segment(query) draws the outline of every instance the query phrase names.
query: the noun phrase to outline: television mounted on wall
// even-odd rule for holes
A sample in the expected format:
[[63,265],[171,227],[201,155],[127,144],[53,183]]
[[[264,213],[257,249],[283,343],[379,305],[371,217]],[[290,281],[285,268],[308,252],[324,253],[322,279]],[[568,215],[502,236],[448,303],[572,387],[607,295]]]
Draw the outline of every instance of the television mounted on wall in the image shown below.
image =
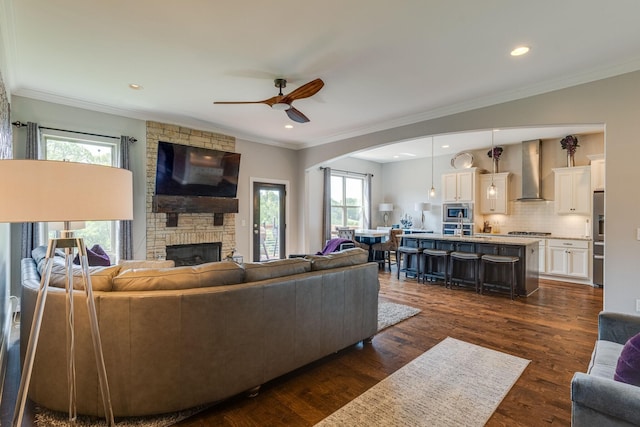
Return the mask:
[[240,160],[240,153],[195,147],[160,141],[158,144],[155,195],[234,198],[237,196],[237,188]]

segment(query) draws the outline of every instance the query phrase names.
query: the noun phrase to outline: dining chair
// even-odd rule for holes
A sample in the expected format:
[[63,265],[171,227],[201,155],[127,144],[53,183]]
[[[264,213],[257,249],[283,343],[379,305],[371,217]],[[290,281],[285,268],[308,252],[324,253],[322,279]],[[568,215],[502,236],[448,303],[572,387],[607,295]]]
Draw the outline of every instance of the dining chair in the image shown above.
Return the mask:
[[369,249],[369,245],[363,243],[357,242],[355,234],[355,230],[350,228],[344,227],[337,227],[337,238],[347,239],[353,241],[357,247],[368,250]]
[[397,253],[399,245],[400,236],[404,231],[401,229],[390,229],[389,232],[390,233],[389,237],[385,242],[377,243],[372,245],[373,255],[373,259],[377,259],[376,252],[383,251],[382,263],[383,265],[388,264],[390,271],[391,269],[391,256],[393,252],[397,263],[398,254]]

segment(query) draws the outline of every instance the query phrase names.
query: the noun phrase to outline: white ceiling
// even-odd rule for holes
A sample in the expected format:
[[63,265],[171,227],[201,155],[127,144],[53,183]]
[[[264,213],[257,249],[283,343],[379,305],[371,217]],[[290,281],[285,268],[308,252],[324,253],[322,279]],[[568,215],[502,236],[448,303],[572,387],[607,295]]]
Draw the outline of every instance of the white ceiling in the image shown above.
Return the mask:
[[[249,140],[297,148],[311,146],[535,94],[640,69],[640,1],[634,0],[454,0],[326,0],[319,2],[284,0],[193,0],[173,1],[0,0],[0,35],[3,40],[5,80],[11,94],[148,120],[158,120],[203,129],[219,131]],[[304,125],[291,122],[284,113],[263,105],[213,105],[213,101],[259,101],[278,94],[272,80],[280,76],[289,80],[286,93],[319,76],[326,84],[318,94],[293,104],[312,120]],[[530,54],[516,58],[509,56],[510,50],[521,43],[531,47]],[[473,144],[468,135],[438,136],[436,144],[447,139]],[[136,92],[127,86],[133,82],[144,87]],[[487,147],[486,131],[477,135]],[[561,133],[580,133],[569,127]]]

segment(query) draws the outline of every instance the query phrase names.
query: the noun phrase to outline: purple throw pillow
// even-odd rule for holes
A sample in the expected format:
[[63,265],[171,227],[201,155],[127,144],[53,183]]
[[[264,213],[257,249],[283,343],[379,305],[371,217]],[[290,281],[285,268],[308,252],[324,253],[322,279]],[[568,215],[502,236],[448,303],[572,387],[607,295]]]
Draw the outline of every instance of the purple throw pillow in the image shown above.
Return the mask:
[[640,386],[640,332],[627,341],[625,344],[618,360],[614,376],[614,380],[637,386]]
[[[111,266],[110,260],[108,256],[104,250],[97,244],[90,249],[87,249],[87,257],[89,266]],[[80,264],[79,255],[76,255],[73,262],[74,264],[78,265]]]

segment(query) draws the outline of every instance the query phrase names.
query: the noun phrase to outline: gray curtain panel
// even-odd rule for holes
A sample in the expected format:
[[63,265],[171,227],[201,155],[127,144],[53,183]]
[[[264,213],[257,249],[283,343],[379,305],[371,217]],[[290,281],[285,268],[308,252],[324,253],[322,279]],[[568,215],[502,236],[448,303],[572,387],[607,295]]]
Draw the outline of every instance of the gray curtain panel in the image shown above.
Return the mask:
[[323,170],[324,176],[323,199],[323,232],[324,240],[326,241],[331,239],[331,168],[325,167]]
[[[39,232],[38,223],[29,222],[29,223],[22,223],[21,252],[22,258],[26,258],[31,257],[32,250],[39,245]],[[26,147],[25,159],[39,159],[39,128],[37,123],[27,122]]]
[[[119,234],[119,258],[122,260],[129,260],[133,258],[132,224],[132,220],[126,220],[124,221],[120,221]],[[121,158],[120,167],[124,169],[131,170],[130,159],[130,144],[133,143],[133,138],[126,136],[121,136],[121,141],[120,148]]]
[[363,209],[364,217],[363,226],[366,230],[371,228],[371,192],[372,180],[373,174],[366,174],[364,181],[364,192]]

